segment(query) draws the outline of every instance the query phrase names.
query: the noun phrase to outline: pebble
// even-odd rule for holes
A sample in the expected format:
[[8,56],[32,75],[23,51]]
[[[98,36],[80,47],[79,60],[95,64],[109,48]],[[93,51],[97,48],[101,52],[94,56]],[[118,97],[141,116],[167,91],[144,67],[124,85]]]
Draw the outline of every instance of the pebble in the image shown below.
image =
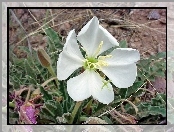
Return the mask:
[[136,37],[134,40],[136,42],[140,40]]
[[70,24],[69,23],[65,23],[64,25],[66,29],[70,29]]
[[146,32],[145,31],[144,36],[148,36],[150,35]]
[[131,37],[130,42],[134,42],[134,41]]
[[148,19],[152,19],[156,20],[160,19],[161,16],[160,15],[158,12],[159,11],[153,10],[152,10],[147,17]]

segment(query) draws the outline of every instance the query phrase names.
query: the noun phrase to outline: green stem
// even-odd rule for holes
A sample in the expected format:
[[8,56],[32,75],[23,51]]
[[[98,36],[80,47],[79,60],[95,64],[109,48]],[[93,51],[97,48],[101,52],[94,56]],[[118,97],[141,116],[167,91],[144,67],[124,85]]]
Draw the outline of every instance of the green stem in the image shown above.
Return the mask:
[[78,101],[80,102],[76,102],[76,104],[71,115],[71,120],[70,118],[69,124],[72,124],[74,120],[76,114],[78,110],[82,103],[82,101]]
[[[51,65],[48,67],[47,68],[49,72],[50,72],[53,77],[57,77]],[[57,87],[58,89],[59,85],[58,79],[55,79]]]

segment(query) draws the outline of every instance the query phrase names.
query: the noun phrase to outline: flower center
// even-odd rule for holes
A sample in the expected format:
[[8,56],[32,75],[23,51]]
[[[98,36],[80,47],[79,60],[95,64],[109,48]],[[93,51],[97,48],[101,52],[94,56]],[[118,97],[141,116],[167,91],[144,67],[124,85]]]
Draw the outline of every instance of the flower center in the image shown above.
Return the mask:
[[98,60],[94,58],[86,58],[84,62],[84,67],[85,69],[89,69],[93,70],[97,69],[97,64]]
[[94,57],[89,57],[91,58],[87,57],[86,58],[84,61],[84,66],[82,66],[86,69],[94,70],[99,69],[100,71],[103,66],[108,66],[108,63],[104,60],[107,58],[111,58],[112,56],[113,55],[100,56],[97,58],[95,58],[96,54],[97,56],[100,51],[102,47],[103,43],[103,41],[102,40],[100,44],[99,45],[99,46],[96,51]]

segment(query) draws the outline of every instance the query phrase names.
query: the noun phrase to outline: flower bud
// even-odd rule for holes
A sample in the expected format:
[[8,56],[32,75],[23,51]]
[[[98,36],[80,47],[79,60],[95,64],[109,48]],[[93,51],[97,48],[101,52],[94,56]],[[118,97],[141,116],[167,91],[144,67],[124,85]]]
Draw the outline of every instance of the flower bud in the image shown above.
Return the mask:
[[49,56],[44,49],[41,48],[37,50],[37,52],[38,58],[43,67],[49,67],[51,64],[51,60]]

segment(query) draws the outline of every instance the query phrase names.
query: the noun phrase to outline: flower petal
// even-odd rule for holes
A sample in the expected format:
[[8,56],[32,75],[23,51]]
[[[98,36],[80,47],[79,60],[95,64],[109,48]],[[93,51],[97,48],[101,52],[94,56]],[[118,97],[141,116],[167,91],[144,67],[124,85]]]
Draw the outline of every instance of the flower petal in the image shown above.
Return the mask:
[[111,80],[114,85],[120,88],[129,88],[127,87],[132,86],[136,78],[137,74],[137,68],[135,63],[131,64],[123,65],[111,65],[104,67],[102,67],[102,72]]
[[104,41],[102,42],[104,43],[102,48],[99,53],[100,54],[105,51],[115,46],[119,46],[119,44],[115,38],[105,29],[100,25],[99,26],[99,33],[98,38],[100,38],[100,41]]
[[83,73],[78,76],[73,78],[69,80],[68,79],[67,85],[67,89],[68,93],[73,100],[76,101],[81,101],[91,96],[91,94],[92,94],[94,98],[101,102],[105,104],[109,104],[114,99],[114,95],[113,90],[111,84],[108,83],[108,89],[105,85],[102,89],[103,84],[102,79],[95,71],[85,70]]
[[[99,22],[97,18],[98,17],[93,17],[81,30],[77,36],[77,38],[80,42],[81,44],[84,48],[85,49],[88,56],[89,57],[95,57],[104,51],[112,47],[117,46],[119,45],[116,39],[105,29],[101,26],[100,27]],[[102,41],[103,41],[103,45],[100,51],[98,53],[97,51],[101,42]]]
[[136,62],[140,59],[140,55],[138,51],[136,49],[128,48],[119,48],[115,49],[114,51],[112,51],[111,55],[113,56],[110,58],[106,58],[105,61],[110,65],[123,65],[130,64]]
[[83,57],[80,51],[79,46],[78,46],[76,37],[75,30],[71,30],[68,35],[67,40],[66,38],[66,42],[64,46],[63,51],[65,51],[77,58],[79,59],[83,59]]
[[92,56],[96,51],[100,43],[98,38],[97,37],[98,32],[99,28],[99,22],[97,18],[95,17],[94,17],[81,29],[82,30],[78,33],[77,38],[83,47],[86,52],[88,56]]
[[109,82],[108,82],[105,86],[103,81],[106,81],[102,79],[101,76],[95,73],[94,75],[95,75],[96,84],[97,87],[91,89],[91,91],[93,98],[97,99],[98,101],[104,104],[108,104],[114,100],[114,94],[112,86]]
[[91,96],[90,89],[91,81],[90,79],[90,75],[88,71],[87,70],[85,71],[79,75],[68,80],[67,83],[67,90],[70,97],[75,101],[82,101],[87,98]]
[[76,38],[75,31],[74,30],[70,31],[70,32],[68,36],[62,52],[60,53],[59,58],[57,62],[57,75],[59,80],[64,80],[68,78],[74,71],[83,65],[83,59],[84,59],[79,49]]

